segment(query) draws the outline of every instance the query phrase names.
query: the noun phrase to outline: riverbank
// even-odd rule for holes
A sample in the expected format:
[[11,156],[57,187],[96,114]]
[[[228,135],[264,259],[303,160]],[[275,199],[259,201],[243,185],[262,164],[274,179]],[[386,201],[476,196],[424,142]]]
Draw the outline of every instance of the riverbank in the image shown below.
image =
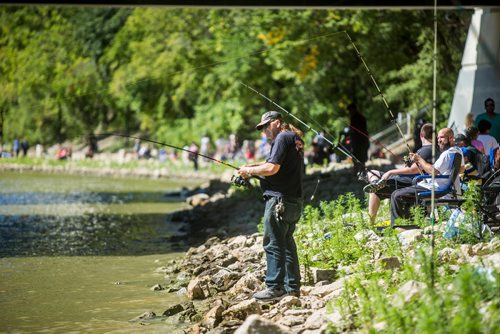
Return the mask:
[[[473,314],[474,324],[482,322],[479,333],[499,322],[497,314],[499,302],[494,292],[498,290],[499,255],[500,243],[497,237],[488,242],[466,243],[453,243],[442,239],[442,225],[438,228],[436,251],[435,291],[429,291],[428,265],[419,254],[429,254],[430,228],[381,234],[366,226],[366,210],[363,203],[362,182],[357,181],[349,167],[340,165],[327,169],[308,170],[304,185],[307,203],[314,209],[307,212],[296,233],[302,268],[303,285],[300,298],[287,297],[276,303],[258,303],[250,296],[262,288],[265,271],[265,259],[258,224],[263,211],[259,188],[244,189],[231,186],[223,177],[215,175],[205,185],[189,190],[184,194],[192,209],[174,213],[172,219],[189,222],[190,229],[183,236],[192,246],[182,260],[169,261],[157,268],[156,273],[163,273],[164,277],[152,290],[179,294],[188,300],[165,309],[151,309],[131,320],[131,324],[139,326],[162,322],[181,325],[191,333],[246,333],[249,326],[259,326],[255,333],[323,333],[329,328],[336,331],[353,332],[367,332],[371,330],[401,332],[402,328],[393,328],[403,321],[416,326],[413,319],[423,319],[419,309],[411,309],[412,304],[419,306],[434,294],[435,303],[431,303],[427,312],[441,312],[445,323],[452,323],[451,315],[462,314],[461,310],[437,309],[443,305],[453,305],[457,296],[467,296],[466,286],[481,292],[477,299],[465,301],[481,314]],[[332,201],[352,191],[354,196]],[[397,306],[399,319],[393,319]],[[374,296],[369,300],[364,299],[363,295]],[[144,176],[156,177],[151,173]]]
[[[376,287],[401,311],[408,302],[420,305],[420,300],[428,297],[429,290],[425,280],[407,279],[397,283],[397,289],[391,291],[391,284],[382,278],[387,275],[401,277],[409,265],[404,262],[415,264],[416,245],[430,239],[429,231],[408,231],[400,233],[397,237],[403,247],[400,256],[386,256],[382,250],[390,238],[378,236],[369,229],[356,233],[356,238],[361,242],[367,242],[374,253],[369,266],[374,270],[369,277],[363,260],[346,267],[325,269],[315,268],[303,268],[302,275],[304,281],[300,297],[288,296],[276,302],[261,303],[252,298],[252,294],[264,287],[265,264],[262,246],[262,236],[258,233],[225,239],[211,238],[201,246],[190,249],[181,263],[173,261],[158,269],[164,271],[167,288],[186,295],[190,301],[172,306],[157,315],[151,311],[134,321],[145,324],[154,320],[192,324],[186,333],[305,333],[390,331],[395,327],[382,317],[376,316],[369,322],[360,324],[355,319],[358,315],[349,313],[345,307],[352,307],[343,303],[352,303],[353,310],[366,298],[359,289],[366,289],[365,293],[369,292],[369,286],[376,281]],[[496,238],[489,242],[461,245],[458,249],[448,248],[439,249],[436,259],[439,278],[458,275],[462,269],[471,265],[481,285],[484,279],[496,281],[500,267],[500,240]],[[434,296],[436,305],[439,301],[461,298],[462,292],[459,280],[445,283],[439,279],[435,289],[443,296]],[[485,327],[498,323],[498,297],[489,296],[478,305],[484,317]],[[481,287],[494,293],[497,283]],[[442,288],[457,289],[450,294]],[[392,307],[381,303],[376,307]],[[373,275],[379,275],[375,281]]]
[[[499,312],[500,298],[497,293],[500,280],[500,238],[491,235],[484,240],[449,240],[443,238],[446,221],[442,220],[434,229],[422,222],[422,228],[409,230],[399,229],[380,232],[367,225],[366,211],[363,207],[362,183],[354,178],[350,168],[309,173],[305,179],[305,190],[312,208],[323,208],[306,214],[296,232],[303,282],[300,297],[288,296],[277,302],[261,303],[252,298],[252,294],[265,286],[265,257],[258,225],[263,209],[259,189],[241,190],[230,187],[225,194],[220,185],[187,199],[195,207],[189,212],[194,235],[199,235],[200,245],[191,247],[182,262],[172,261],[157,269],[165,273],[164,289],[185,295],[189,301],[175,305],[157,314],[151,310],[134,320],[138,323],[146,324],[151,321],[190,324],[187,333],[299,333],[354,332],[386,331],[396,333],[413,330],[424,322],[436,333],[449,331],[448,327],[427,320],[429,314],[440,312],[444,324],[451,323],[455,317],[463,317],[458,326],[472,326],[480,332],[488,332],[500,324]],[[436,270],[430,273],[428,269],[431,239],[434,232],[436,242],[433,259]],[[465,298],[469,289],[481,291],[469,299],[454,306],[457,298]],[[466,316],[470,311],[470,302],[479,310],[468,321]],[[397,323],[408,323],[406,330]],[[353,197],[343,197],[349,192],[355,193]],[[427,310],[422,304],[429,303]]]

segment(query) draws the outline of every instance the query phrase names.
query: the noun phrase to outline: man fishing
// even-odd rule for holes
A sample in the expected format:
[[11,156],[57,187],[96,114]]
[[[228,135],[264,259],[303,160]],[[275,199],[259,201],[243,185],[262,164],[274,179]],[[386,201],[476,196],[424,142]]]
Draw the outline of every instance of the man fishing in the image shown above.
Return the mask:
[[[370,223],[374,225],[380,205],[382,199],[390,198],[392,193],[397,189],[412,186],[413,176],[420,173],[421,171],[418,165],[411,161],[409,165],[405,165],[404,167],[392,169],[384,173],[376,170],[370,170],[368,176],[370,183],[363,188],[364,192],[369,193],[368,208],[368,212],[370,219]],[[417,152],[418,155],[427,162],[432,163],[432,141],[433,131],[432,124],[426,123],[420,128],[420,140],[423,145]],[[437,157],[439,156],[439,152],[437,152]]]
[[410,153],[410,160],[418,164],[422,171],[430,175],[434,169],[434,175],[452,175],[454,166],[454,158],[455,154],[459,155],[460,161],[459,171],[454,180],[448,179],[433,179],[425,179],[414,186],[407,187],[399,189],[393,192],[391,196],[391,226],[394,226],[397,218],[410,218],[410,208],[413,204],[408,205],[408,203],[413,203],[417,192],[430,191],[433,187],[437,192],[447,188],[450,182],[454,183],[454,188],[460,195],[460,182],[458,174],[463,172],[465,169],[462,151],[454,144],[454,134],[452,129],[448,128],[443,128],[438,132],[437,139],[438,145],[441,152],[440,156],[434,164],[429,163],[417,153]]
[[265,202],[264,221],[264,233],[263,246],[266,254],[267,268],[265,281],[267,288],[254,294],[254,298],[261,301],[268,301],[277,300],[287,295],[300,296],[300,275],[297,251],[293,234],[303,208],[303,181],[304,165],[303,152],[304,144],[301,131],[291,125],[284,122],[280,113],[275,111],[269,111],[262,115],[261,120],[256,129],[262,131],[271,143],[271,149],[266,161],[261,163],[241,166],[237,173],[244,178],[259,176]]

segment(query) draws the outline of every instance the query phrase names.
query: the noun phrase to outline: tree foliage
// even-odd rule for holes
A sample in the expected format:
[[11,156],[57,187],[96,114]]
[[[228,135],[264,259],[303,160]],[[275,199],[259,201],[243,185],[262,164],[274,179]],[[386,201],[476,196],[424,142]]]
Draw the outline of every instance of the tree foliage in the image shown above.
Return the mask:
[[[316,129],[324,128],[333,135],[348,124],[345,106],[354,101],[367,117],[370,131],[374,131],[386,125],[391,117],[385,108],[369,74],[355,50],[356,46],[395,113],[419,109],[432,102],[433,17],[431,11],[411,10],[292,10],[117,8],[26,7],[0,6],[1,31],[0,38],[0,108],[4,142],[20,137],[47,144],[75,138],[91,132],[104,131],[141,132],[176,145],[184,145],[207,134],[214,138],[234,133],[242,137],[255,138],[258,134],[252,129],[263,111],[277,108],[239,83],[250,85]],[[450,10],[438,14],[438,78],[439,122],[447,119],[471,12]]]

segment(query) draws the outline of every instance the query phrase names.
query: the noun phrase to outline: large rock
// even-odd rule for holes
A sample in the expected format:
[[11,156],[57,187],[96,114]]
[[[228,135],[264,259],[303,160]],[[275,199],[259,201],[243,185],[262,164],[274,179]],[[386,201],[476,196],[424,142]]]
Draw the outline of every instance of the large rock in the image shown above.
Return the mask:
[[480,255],[478,256],[486,255],[490,253],[490,249],[489,244],[485,243],[479,243],[472,246],[472,251],[473,255]]
[[181,312],[184,311],[184,308],[182,304],[177,304],[170,307],[166,310],[164,311],[162,315],[165,316],[171,316]]
[[191,196],[186,199],[186,202],[190,205],[194,207],[198,206],[202,206],[208,203],[210,199],[210,196],[207,194],[203,193],[199,193]]
[[316,268],[312,267],[311,270],[313,278],[313,283],[317,283],[321,281],[328,281],[332,282],[335,278],[336,274],[336,270],[334,269],[326,269]]
[[367,229],[368,230],[364,230],[357,233],[354,237],[357,241],[361,241],[368,242],[377,243],[381,241],[382,240],[373,230]]
[[260,245],[254,245],[250,247],[248,247],[235,249],[231,251],[231,255],[235,257],[241,262],[250,262],[259,263],[261,260],[264,253],[264,248]]
[[454,249],[449,247],[446,247],[442,249],[437,253],[437,259],[439,263],[451,263],[457,261],[459,257],[459,253],[458,251]]
[[144,313],[128,321],[131,322],[136,322],[144,320],[150,320],[155,318],[156,316],[156,314],[152,311],[147,311],[149,312],[144,312]]
[[222,313],[225,319],[229,319],[234,318],[243,320],[247,318],[250,314],[261,314],[262,310],[260,304],[254,299],[249,299],[232,306]]
[[233,334],[289,334],[291,330],[287,327],[279,325],[258,315],[254,314],[249,316],[245,321]]
[[306,318],[306,316],[289,315],[285,315],[284,317],[279,320],[278,321],[279,324],[289,327],[291,327],[302,324],[305,322]]
[[210,295],[208,292],[208,288],[205,279],[199,278],[200,277],[195,277],[189,282],[186,293],[187,297],[192,300],[197,299],[202,299],[206,298]]
[[288,309],[292,307],[300,307],[301,305],[301,303],[300,298],[293,296],[287,296],[282,299],[279,302],[277,306],[280,309]]
[[382,258],[379,260],[381,264],[384,268],[389,270],[398,269],[401,267],[401,263],[399,257],[393,256],[391,257],[386,257]]
[[201,326],[202,326],[209,329],[217,327],[221,322],[223,318],[222,317],[223,312],[225,308],[221,305],[217,305],[213,307],[204,315],[204,316],[201,322]]
[[330,284],[317,287],[316,287],[309,292],[309,295],[323,297],[332,293],[332,292],[342,290],[344,287],[344,282],[345,280],[346,279],[342,278]]
[[242,293],[247,293],[249,294],[254,292],[258,289],[259,289],[262,283],[253,273],[249,273],[239,279],[233,287],[229,290],[229,294],[234,296],[238,295]]
[[493,254],[483,257],[483,260],[485,267],[495,269],[493,270],[500,271],[500,253],[496,253],[494,254]]
[[413,243],[417,241],[422,239],[423,237],[422,231],[418,229],[413,229],[415,230],[407,230],[402,232],[398,234],[398,239],[401,244],[403,247],[407,247],[411,245]]
[[398,306],[402,307],[404,305],[412,302],[416,298],[420,295],[421,291],[426,288],[426,284],[418,281],[411,280],[402,285],[398,291],[397,291],[393,297],[393,303]]
[[[329,324],[329,323],[336,327],[341,327],[338,325],[342,322],[342,317],[339,311],[335,307],[331,312],[327,312],[326,308],[322,308],[309,316],[302,327],[302,329],[309,330],[315,330],[319,329],[325,325]],[[321,331],[317,331],[318,333],[322,333]]]
[[231,249],[235,249],[245,247],[245,246],[247,242],[247,237],[241,235],[230,239],[228,242],[228,247]]
[[226,291],[232,287],[239,279],[241,275],[235,272],[227,270],[228,269],[222,269],[213,276],[212,275],[211,281],[215,286],[215,288],[219,291]]

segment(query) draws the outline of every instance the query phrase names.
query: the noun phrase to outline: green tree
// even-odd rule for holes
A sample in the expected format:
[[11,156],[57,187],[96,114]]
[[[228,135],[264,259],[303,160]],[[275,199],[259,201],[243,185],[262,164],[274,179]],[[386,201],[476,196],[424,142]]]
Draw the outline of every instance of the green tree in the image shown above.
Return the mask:
[[[367,117],[370,133],[386,125],[391,117],[385,108],[372,81],[346,33],[351,37],[395,113],[411,111],[430,104],[432,95],[433,19],[431,11],[415,10],[400,11],[330,10],[281,10],[111,8],[1,7],[0,66],[0,86],[4,93],[0,99],[0,115],[4,120],[5,137],[11,138],[28,131],[34,139],[51,143],[98,130],[140,131],[173,144],[182,145],[197,140],[205,133],[214,138],[234,133],[246,138],[258,137],[253,127],[265,110],[278,108],[238,83],[245,82],[318,130],[322,127],[334,135],[349,124],[345,106],[354,101]],[[447,119],[471,11],[439,11],[438,20],[438,77],[439,121]]]

